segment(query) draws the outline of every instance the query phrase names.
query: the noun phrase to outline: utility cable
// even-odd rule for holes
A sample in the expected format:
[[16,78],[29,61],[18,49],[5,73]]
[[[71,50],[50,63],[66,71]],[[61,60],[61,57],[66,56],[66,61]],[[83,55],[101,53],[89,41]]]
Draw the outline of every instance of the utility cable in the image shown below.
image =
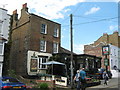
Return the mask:
[[[80,23],[78,24],[73,24],[74,26],[77,25],[86,24],[93,23],[97,22],[106,21],[118,18],[119,17],[115,17],[111,18],[103,19],[93,21]],[[63,25],[65,26],[61,26],[63,27],[70,26],[68,25]]]

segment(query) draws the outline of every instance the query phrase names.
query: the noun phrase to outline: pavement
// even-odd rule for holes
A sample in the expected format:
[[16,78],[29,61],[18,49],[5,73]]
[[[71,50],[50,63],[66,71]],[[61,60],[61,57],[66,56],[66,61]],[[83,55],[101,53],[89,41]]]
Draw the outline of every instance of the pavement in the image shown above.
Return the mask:
[[108,85],[104,85],[104,80],[101,80],[101,84],[99,85],[86,88],[86,90],[94,90],[92,89],[97,90],[120,90],[120,78],[116,77],[113,78],[108,80]]
[[[108,84],[109,85],[104,85],[104,80],[101,80],[101,84],[96,86],[87,87],[86,90],[120,90],[120,77],[118,78],[119,77],[115,77],[111,79],[109,79]],[[54,90],[76,90],[76,88],[73,89],[69,88],[59,88]]]

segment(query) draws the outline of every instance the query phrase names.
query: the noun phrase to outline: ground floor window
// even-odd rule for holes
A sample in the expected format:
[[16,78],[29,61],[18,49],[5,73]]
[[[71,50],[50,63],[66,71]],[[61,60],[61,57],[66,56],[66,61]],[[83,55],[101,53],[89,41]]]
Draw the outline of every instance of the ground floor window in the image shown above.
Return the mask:
[[4,43],[0,42],[0,55],[4,54],[3,53],[3,44]]
[[0,64],[0,78],[2,75],[2,64]]
[[48,57],[46,56],[39,56],[38,64],[38,68],[41,69],[47,69],[47,65],[43,65],[42,63],[46,63],[48,59]]

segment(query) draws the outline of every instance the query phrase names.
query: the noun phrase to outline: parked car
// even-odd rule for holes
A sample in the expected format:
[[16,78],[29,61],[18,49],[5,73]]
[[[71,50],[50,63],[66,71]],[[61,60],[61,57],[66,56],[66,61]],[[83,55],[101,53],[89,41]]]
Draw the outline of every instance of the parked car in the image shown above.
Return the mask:
[[14,78],[10,77],[3,77],[0,79],[1,81],[0,82],[2,82],[2,85],[0,85],[2,90],[17,90],[15,89],[20,90],[26,90],[26,85],[18,80]]

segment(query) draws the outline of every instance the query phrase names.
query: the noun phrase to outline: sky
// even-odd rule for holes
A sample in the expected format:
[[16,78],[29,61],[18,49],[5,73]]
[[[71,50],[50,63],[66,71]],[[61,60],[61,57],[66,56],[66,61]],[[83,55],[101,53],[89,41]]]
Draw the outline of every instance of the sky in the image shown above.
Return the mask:
[[56,22],[61,24],[61,46],[69,50],[70,50],[70,14],[74,15],[73,16],[73,51],[78,54],[82,54],[84,49],[84,45],[90,44],[93,43],[103,35],[103,33],[106,33],[111,34],[115,31],[118,31],[118,1],[120,0],[1,0],[0,3],[0,7],[8,10],[8,14],[12,15],[12,13],[16,8],[20,18],[20,12],[23,4],[26,2],[29,9],[27,10],[30,12]]

